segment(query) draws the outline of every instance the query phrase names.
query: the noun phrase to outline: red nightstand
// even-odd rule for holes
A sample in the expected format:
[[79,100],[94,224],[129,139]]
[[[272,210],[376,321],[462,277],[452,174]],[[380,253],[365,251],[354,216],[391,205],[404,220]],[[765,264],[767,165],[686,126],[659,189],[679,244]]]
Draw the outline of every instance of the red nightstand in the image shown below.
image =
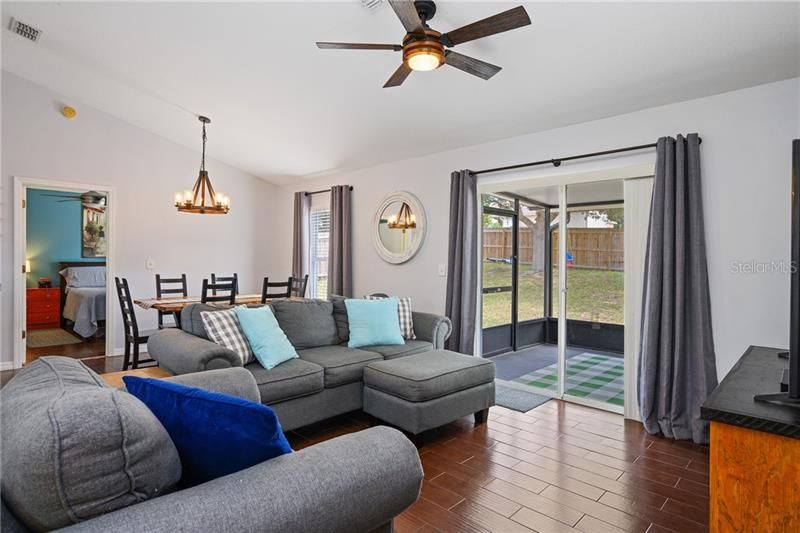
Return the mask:
[[60,288],[27,288],[27,307],[26,311],[27,325],[27,329],[60,328]]

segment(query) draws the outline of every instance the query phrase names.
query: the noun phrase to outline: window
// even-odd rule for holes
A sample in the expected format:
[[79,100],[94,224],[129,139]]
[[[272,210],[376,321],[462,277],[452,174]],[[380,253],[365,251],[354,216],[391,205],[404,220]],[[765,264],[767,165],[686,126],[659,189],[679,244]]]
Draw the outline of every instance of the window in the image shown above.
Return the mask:
[[310,268],[308,294],[312,298],[327,298],[327,281],[329,246],[330,224],[330,211],[329,207],[312,208],[310,218]]

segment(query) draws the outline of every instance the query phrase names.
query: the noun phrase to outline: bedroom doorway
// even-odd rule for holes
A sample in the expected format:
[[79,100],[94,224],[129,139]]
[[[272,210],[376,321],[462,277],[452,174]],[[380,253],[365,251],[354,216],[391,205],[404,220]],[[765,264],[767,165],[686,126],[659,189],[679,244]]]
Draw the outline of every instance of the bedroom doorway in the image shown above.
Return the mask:
[[106,354],[113,354],[112,276],[110,270],[113,235],[112,188],[97,185],[16,177],[15,182],[16,208],[14,246],[16,263],[20,266],[14,285],[15,308],[14,317],[14,368],[19,368],[45,355],[59,355],[80,359],[95,370],[106,371]]

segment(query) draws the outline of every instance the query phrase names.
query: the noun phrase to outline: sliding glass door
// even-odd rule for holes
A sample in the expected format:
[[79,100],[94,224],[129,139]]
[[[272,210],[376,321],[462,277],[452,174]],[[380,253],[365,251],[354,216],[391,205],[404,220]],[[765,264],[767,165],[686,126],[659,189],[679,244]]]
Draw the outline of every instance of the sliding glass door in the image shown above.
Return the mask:
[[482,262],[483,280],[482,289],[483,355],[494,359],[498,378],[549,395],[620,412],[624,404],[624,208],[621,181],[552,186],[542,191],[531,189],[522,194],[506,192],[483,195]]
[[[554,241],[559,262],[559,383],[561,398],[617,412],[623,412],[625,392],[624,371],[624,205],[620,194],[598,197],[593,184],[579,184],[562,187],[559,207],[566,215]],[[608,183],[604,190],[616,190]]]

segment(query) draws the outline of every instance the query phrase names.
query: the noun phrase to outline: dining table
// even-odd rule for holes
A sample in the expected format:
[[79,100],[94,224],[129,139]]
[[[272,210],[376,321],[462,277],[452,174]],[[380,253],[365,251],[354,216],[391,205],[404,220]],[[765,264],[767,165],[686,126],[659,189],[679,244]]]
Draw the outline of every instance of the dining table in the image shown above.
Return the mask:
[[[144,309],[152,309],[173,314],[175,321],[177,327],[181,328],[181,311],[190,304],[201,303],[201,297],[197,296],[189,296],[187,297],[179,296],[177,297],[148,298],[134,299],[134,304]],[[242,294],[236,295],[235,302],[241,305],[262,304],[262,295],[260,294]],[[273,300],[268,298],[266,303],[270,303]],[[290,299],[301,299],[303,298],[293,297]],[[216,305],[210,303],[208,305]]]

